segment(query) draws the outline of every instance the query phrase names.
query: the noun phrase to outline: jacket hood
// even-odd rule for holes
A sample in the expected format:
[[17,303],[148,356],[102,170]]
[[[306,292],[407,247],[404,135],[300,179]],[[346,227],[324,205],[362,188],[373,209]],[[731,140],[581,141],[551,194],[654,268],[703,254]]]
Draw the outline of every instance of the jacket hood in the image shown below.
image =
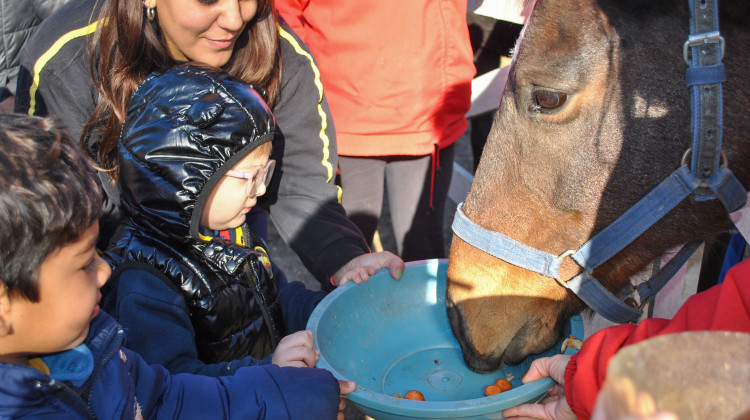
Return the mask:
[[222,176],[240,160],[261,144],[272,140],[275,124],[271,112],[256,88],[215,69],[185,65],[149,75],[133,94],[121,132],[118,156],[120,188],[122,207],[127,217],[168,239],[189,243],[199,239],[198,230],[202,210],[211,191]]

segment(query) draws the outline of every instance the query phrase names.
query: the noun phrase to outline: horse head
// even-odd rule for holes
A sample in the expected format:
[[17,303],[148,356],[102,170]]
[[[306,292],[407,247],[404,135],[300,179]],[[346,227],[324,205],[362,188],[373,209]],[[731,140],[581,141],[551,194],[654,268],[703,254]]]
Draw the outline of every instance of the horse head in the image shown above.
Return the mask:
[[[482,372],[495,370],[503,363],[517,363],[529,355],[548,349],[559,337],[562,325],[574,314],[586,308],[583,302],[560,284],[579,274],[583,269],[564,252],[578,248],[620,216],[681,165],[691,139],[690,97],[685,84],[685,65],[682,48],[690,31],[687,0],[537,0],[517,44],[503,96],[469,193],[462,207],[467,218],[488,230],[498,232],[518,242],[553,255],[561,255],[558,281],[506,262],[472,246],[454,234],[449,259],[447,297],[449,318],[469,368]],[[591,273],[607,290],[616,291],[665,251],[690,241],[709,239],[730,226],[729,214],[718,200],[701,201],[690,195],[638,238]],[[745,2],[727,3],[725,9],[736,8],[733,19],[722,15],[721,32],[726,40],[724,98],[724,151],[728,165],[746,189],[750,184],[750,119],[743,114],[750,108],[750,51],[750,30],[746,19],[750,10]]]

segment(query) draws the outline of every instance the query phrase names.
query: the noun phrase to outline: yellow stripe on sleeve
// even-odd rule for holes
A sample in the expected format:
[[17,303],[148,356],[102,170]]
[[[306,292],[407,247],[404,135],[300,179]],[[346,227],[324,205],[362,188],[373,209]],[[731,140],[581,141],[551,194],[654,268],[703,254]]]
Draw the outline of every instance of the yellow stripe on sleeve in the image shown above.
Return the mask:
[[329,160],[330,154],[329,148],[330,146],[330,140],[325,132],[327,125],[327,117],[322,105],[323,93],[323,87],[319,71],[312,56],[302,48],[292,34],[285,30],[279,25],[277,25],[280,36],[289,42],[297,53],[307,58],[315,76],[314,82],[318,89],[319,94],[318,107],[318,112],[321,118],[321,128],[319,133],[319,137],[323,144],[323,158],[321,163],[327,171],[328,175],[326,182],[330,182],[333,178],[334,170]]
[[34,65],[34,73],[33,82],[30,88],[30,104],[28,114],[30,115],[34,115],[36,104],[35,96],[38,89],[40,78],[40,73],[49,60],[57,54],[62,47],[72,40],[79,37],[88,35],[96,31],[99,21],[97,21],[85,27],[74,30],[67,33],[60,38],[53,44],[51,48],[41,55]]

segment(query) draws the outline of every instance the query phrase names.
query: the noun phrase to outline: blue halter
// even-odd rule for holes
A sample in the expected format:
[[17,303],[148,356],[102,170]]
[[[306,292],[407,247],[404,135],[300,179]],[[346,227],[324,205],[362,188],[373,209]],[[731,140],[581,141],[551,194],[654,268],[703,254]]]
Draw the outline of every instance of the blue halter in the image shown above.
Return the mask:
[[[472,246],[514,265],[554,279],[574,293],[592,309],[608,320],[619,323],[636,321],[642,314],[641,308],[626,304],[602,286],[591,274],[593,270],[614,256],[667,214],[686,197],[692,194],[696,200],[718,199],[730,213],[744,206],[747,199],[747,192],[740,182],[721,160],[722,114],[722,84],[725,80],[724,66],[721,62],[724,51],[724,40],[719,33],[717,0],[689,0],[691,14],[690,35],[683,48],[683,55],[689,67],[686,71],[686,84],[690,88],[692,144],[685,155],[681,166],[620,217],[576,250],[569,250],[560,255],[555,255],[530,247],[499,233],[485,229],[468,219],[459,204],[452,227],[454,233]],[[698,246],[698,242],[687,245],[651,279],[637,287],[637,294],[642,306],[648,298],[656,294],[679,269]],[[562,260],[569,256],[583,268],[583,272],[565,283],[559,277],[559,268]]]

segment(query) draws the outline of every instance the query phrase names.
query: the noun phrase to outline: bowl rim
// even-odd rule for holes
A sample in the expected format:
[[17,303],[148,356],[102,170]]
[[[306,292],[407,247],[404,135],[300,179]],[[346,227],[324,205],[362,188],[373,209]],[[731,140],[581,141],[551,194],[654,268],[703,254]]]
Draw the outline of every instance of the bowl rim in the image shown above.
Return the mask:
[[[528,395],[541,396],[556,384],[551,378],[546,377],[522,385],[500,394],[464,400],[450,401],[423,401],[413,401],[384,394],[362,386],[358,384],[355,390],[344,397],[367,408],[393,414],[392,409],[397,407],[399,412],[394,414],[424,418],[425,414],[433,418],[456,418],[456,414],[473,415],[498,411],[528,402]],[[315,341],[316,349],[318,346],[317,328],[323,313],[322,308],[326,308],[330,302],[353,287],[358,285],[350,281],[329,293],[317,306],[308,320],[307,329],[312,331]],[[329,364],[322,353],[317,362],[316,367],[325,369],[332,373],[337,380],[351,381]],[[573,316],[569,322],[571,326],[571,334],[583,340],[583,322],[579,314]],[[406,263],[406,267],[417,265],[448,263],[448,258],[413,261]],[[569,347],[563,354],[574,355],[578,350]],[[384,272],[389,275],[386,268],[382,268],[372,277]]]

